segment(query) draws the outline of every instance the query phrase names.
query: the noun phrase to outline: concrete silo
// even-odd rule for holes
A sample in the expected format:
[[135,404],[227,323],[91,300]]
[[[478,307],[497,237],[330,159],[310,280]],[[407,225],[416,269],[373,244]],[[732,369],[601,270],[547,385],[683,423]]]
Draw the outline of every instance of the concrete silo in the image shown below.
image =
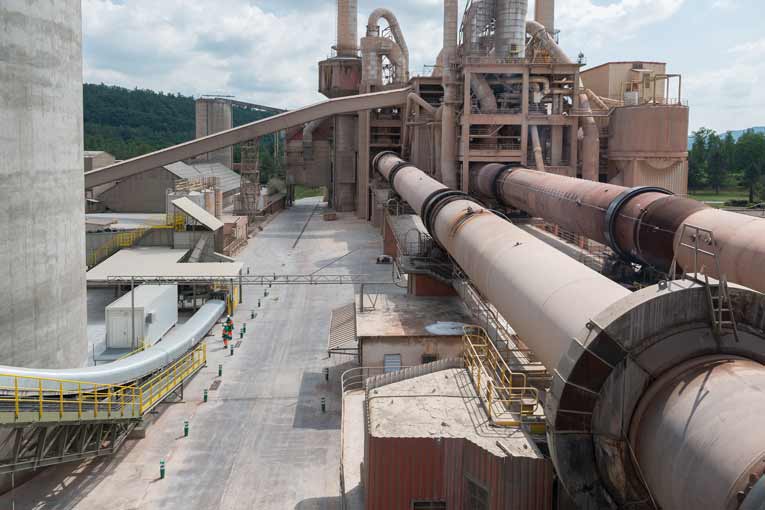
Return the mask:
[[70,367],[82,365],[87,356],[84,210],[81,0],[4,0],[0,6],[0,108],[0,274],[2,290],[0,294],[0,364],[30,367]]

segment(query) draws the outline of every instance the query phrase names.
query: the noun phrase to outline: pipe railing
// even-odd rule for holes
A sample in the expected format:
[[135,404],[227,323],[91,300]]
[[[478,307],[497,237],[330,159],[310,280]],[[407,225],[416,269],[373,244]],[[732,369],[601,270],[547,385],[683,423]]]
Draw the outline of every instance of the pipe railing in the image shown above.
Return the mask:
[[539,390],[528,385],[526,374],[512,371],[497,350],[484,329],[478,326],[465,326],[463,337],[463,353],[465,366],[474,384],[477,394],[480,398],[491,422],[498,426],[520,426],[523,422],[524,417],[533,416],[539,407]]

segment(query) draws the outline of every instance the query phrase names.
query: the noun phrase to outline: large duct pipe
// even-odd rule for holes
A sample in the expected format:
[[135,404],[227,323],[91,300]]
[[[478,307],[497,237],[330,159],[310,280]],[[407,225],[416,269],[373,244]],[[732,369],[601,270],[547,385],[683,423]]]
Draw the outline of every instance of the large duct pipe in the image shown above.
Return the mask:
[[497,111],[497,104],[496,97],[493,90],[484,76],[476,74],[471,74],[471,88],[478,100],[481,112],[489,113]]
[[527,11],[527,0],[496,0],[495,9],[496,20],[495,33],[495,57],[500,59],[513,58],[525,58],[526,35],[525,22]]
[[371,13],[368,20],[367,29],[367,37],[379,37],[380,33],[378,23],[381,18],[386,20],[395,40],[401,51],[401,58],[397,63],[400,73],[399,80],[403,82],[407,82],[409,78],[409,51],[402,30],[396,17],[390,9],[378,8]]
[[[599,181],[599,164],[600,150],[599,129],[593,117],[590,115],[583,117],[583,130],[584,136],[582,146],[582,177],[587,180],[594,181]],[[580,108],[591,115],[592,111],[587,94],[583,92],[580,95]]]
[[358,29],[357,25],[358,11],[358,0],[337,0],[337,33],[336,52],[339,57],[356,57],[358,49]]
[[[599,181],[599,153],[600,149],[599,130],[592,114],[592,110],[583,84],[580,78],[579,86],[581,90],[579,98],[580,107],[586,114],[583,118],[583,143],[582,168],[583,178],[594,181]],[[572,62],[543,25],[537,21],[529,20],[526,24],[526,30],[528,34],[545,48],[555,60],[562,63],[571,64]]]
[[592,317],[614,302],[630,294],[628,290],[567,256],[496,215],[462,192],[453,191],[392,153],[383,153],[375,158],[374,167],[422,218],[432,235],[455,260],[491,303],[498,309],[547,367],[555,367],[582,326],[582,317]]
[[305,161],[313,160],[313,132],[320,126],[324,119],[317,119],[304,125],[303,132],[302,131],[303,139],[303,156]]
[[442,80],[444,91],[443,109],[441,116],[441,155],[440,164],[442,181],[448,187],[457,188],[456,152],[456,130],[455,105],[458,104],[457,89],[458,81],[454,67],[456,63],[457,53],[457,34],[458,0],[444,0],[443,56],[443,69]]
[[531,125],[530,128],[536,169],[544,173],[545,169],[543,154],[543,150],[541,144],[540,137],[537,125]]
[[551,34],[555,34],[555,0],[536,0],[535,5],[535,9],[534,20],[544,26],[547,32]]
[[[452,191],[390,152],[377,155],[372,165],[418,213],[431,234],[555,376],[545,402],[550,453],[567,491],[581,508],[614,509],[645,501],[639,508],[730,510],[740,508],[760,508],[764,504],[765,436],[759,432],[765,412],[765,370],[761,308],[765,306],[765,296],[742,288],[732,289],[733,311],[741,321],[741,343],[731,334],[720,335],[712,342],[704,286],[680,282],[668,287],[652,286],[634,294],[505,221],[462,192]],[[700,358],[711,351],[717,354],[713,360]],[[502,169],[492,166],[495,176],[503,174]]]
[[[675,254],[675,245],[681,238],[684,244],[694,244],[696,231],[690,227],[684,229],[683,225],[692,225],[712,232],[716,246],[720,270],[731,281],[765,293],[765,272],[758,266],[765,257],[765,219],[711,208],[698,201],[673,195],[669,191],[651,187],[631,188],[536,172],[528,169],[488,165],[478,171],[476,182],[477,190],[486,196],[495,197],[507,206],[518,208],[609,246],[622,257],[667,271],[675,257],[685,272],[694,272],[694,267],[715,278],[720,277],[714,257],[701,253],[694,259],[694,250],[682,247]],[[709,252],[711,242],[707,233],[702,232],[699,240],[702,250]]]

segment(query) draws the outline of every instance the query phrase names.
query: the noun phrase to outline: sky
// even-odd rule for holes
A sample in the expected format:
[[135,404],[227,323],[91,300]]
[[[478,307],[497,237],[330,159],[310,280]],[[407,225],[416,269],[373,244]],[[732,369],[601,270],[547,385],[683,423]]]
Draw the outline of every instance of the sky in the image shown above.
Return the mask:
[[[84,80],[88,83],[102,83],[198,96],[204,94],[233,95],[242,100],[279,107],[293,108],[323,100],[318,93],[317,62],[328,57],[335,39],[335,2],[331,0],[83,0]],[[765,0],[557,0],[556,22],[562,46],[573,59],[582,51],[590,67],[613,60],[647,60],[668,62],[668,72],[683,74],[683,96],[689,101],[691,131],[705,126],[720,132],[765,125],[765,97],[758,86],[765,81],[765,31],[761,29],[765,13]],[[376,7],[388,7],[397,15],[409,47],[412,72],[427,72],[441,48],[443,0],[359,0],[359,34],[363,34],[367,16]],[[533,0],[529,1],[529,16],[533,16]],[[460,0],[461,11],[466,0]]]

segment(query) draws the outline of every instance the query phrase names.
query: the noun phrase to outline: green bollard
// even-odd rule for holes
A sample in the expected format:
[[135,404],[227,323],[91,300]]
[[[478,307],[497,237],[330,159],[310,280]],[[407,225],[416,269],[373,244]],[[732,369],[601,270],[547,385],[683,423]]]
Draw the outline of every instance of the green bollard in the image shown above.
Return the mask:
[[326,411],[326,399],[325,397],[321,397],[321,409],[322,413],[325,413]]
[[246,332],[246,323],[243,323],[242,330],[245,334]]
[[329,381],[329,369],[330,368],[326,367],[323,369],[325,380],[325,381]]
[[234,346],[232,342],[230,345],[230,356],[233,356],[234,354]]
[[261,306],[261,299],[258,299],[258,303],[257,305],[259,309]]
[[253,308],[250,315],[251,319],[255,319],[255,312]]
[[221,377],[222,375],[222,364],[219,364],[218,369],[218,377]]
[[185,422],[184,420],[184,437],[188,437],[189,433],[189,423],[187,419]]
[[244,329],[240,329],[240,339],[243,339],[244,333]]
[[208,389],[204,389],[203,396],[203,402],[208,402]]
[[165,462],[164,460],[160,460],[160,479],[164,479],[165,477]]

